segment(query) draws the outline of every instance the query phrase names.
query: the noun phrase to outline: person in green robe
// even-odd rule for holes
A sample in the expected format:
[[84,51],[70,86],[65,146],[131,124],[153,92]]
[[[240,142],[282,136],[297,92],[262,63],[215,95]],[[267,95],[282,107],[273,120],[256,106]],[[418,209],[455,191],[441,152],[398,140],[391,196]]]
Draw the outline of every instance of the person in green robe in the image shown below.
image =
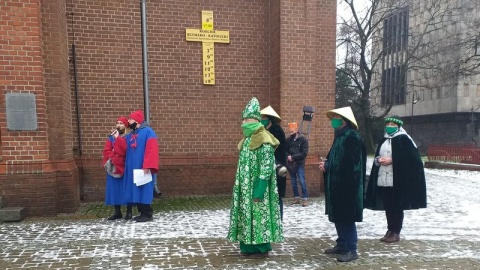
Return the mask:
[[357,245],[358,241],[356,225],[355,222],[361,222],[363,218],[363,188],[366,177],[366,148],[358,132],[358,125],[350,107],[344,107],[333,110],[327,111],[327,116],[330,120],[335,133],[334,141],[328,154],[327,159],[320,162],[320,168],[323,172],[325,192],[325,212],[328,216],[329,221],[334,223],[338,235],[335,247],[324,250],[326,254],[333,254],[338,255],[337,260],[340,262],[348,262],[358,258],[357,251]]
[[233,190],[228,237],[229,241],[240,242],[240,250],[242,255],[252,258],[265,258],[272,249],[271,242],[283,242],[283,232],[280,214],[279,199],[276,180],[274,150],[280,143],[272,134],[268,132],[260,122],[261,118],[259,101],[253,97],[242,113],[243,122],[242,127],[244,137],[238,145],[239,157]]

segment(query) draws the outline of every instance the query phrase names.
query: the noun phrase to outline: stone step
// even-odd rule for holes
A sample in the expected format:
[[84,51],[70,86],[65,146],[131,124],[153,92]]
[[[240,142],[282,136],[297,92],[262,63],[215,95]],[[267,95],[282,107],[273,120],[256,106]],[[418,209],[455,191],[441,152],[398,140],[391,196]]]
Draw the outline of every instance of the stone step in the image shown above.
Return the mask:
[[6,207],[0,209],[0,221],[6,222],[9,221],[20,221],[24,218],[26,217],[26,212],[27,214],[26,208],[22,207]]

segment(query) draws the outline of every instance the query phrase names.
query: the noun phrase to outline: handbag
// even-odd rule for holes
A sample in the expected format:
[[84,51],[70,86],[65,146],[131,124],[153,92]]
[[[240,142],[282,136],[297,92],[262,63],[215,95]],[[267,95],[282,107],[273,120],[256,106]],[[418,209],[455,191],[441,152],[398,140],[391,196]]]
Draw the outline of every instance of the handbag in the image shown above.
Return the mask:
[[296,173],[298,169],[298,165],[297,162],[290,162],[288,160],[286,166],[290,174],[292,174]]
[[109,175],[115,178],[122,178],[123,176],[123,174],[115,174],[116,168],[112,162],[112,160],[110,159],[108,159],[104,166],[105,170],[107,173]]

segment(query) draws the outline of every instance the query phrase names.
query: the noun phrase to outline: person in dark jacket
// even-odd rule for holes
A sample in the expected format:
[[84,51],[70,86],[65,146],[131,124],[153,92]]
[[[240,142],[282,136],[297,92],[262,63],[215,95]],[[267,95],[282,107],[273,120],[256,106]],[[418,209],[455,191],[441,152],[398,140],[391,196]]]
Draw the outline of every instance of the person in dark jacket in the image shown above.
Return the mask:
[[261,110],[261,115],[262,119],[261,122],[264,126],[280,143],[275,150],[275,163],[277,175],[277,186],[279,195],[280,213],[283,221],[283,197],[285,197],[286,189],[286,165],[287,161],[286,152],[286,141],[285,132],[279,124],[281,121],[280,117],[270,105],[265,108]]
[[397,116],[391,116],[385,119],[386,124],[384,137],[378,145],[368,184],[366,188],[365,201],[365,208],[376,210],[385,210],[387,222],[387,232],[380,240],[384,242],[391,243],[399,241],[404,217],[404,210],[426,208],[427,203],[426,190],[426,184],[423,164],[416,146],[412,139],[402,127],[403,123],[401,119]]
[[362,139],[357,131],[358,126],[350,106],[332,110],[327,112],[327,116],[331,119],[331,124],[335,131],[335,138],[326,160],[322,160],[319,165],[320,168],[323,172],[325,192],[325,212],[328,216],[329,221],[334,222],[338,237],[335,246],[326,250],[325,253],[339,255],[336,259],[340,262],[348,262],[358,258],[357,251],[357,245],[358,239],[357,235],[356,222],[362,222],[363,218],[363,188],[366,175],[366,150]]
[[298,126],[299,125],[295,122],[288,124],[290,135],[286,140],[287,146],[287,167],[290,174],[292,187],[294,196],[294,200],[292,204],[300,204],[300,198],[298,190],[297,179],[300,183],[302,190],[302,206],[308,206],[308,192],[306,184],[305,175],[305,160],[307,156],[309,147],[307,139],[299,132]]

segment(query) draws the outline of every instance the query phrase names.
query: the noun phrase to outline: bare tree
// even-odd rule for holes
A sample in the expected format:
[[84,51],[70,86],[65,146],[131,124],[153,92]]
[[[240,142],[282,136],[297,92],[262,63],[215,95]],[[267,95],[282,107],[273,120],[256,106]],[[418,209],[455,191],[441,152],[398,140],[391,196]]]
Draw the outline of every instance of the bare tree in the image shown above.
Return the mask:
[[360,98],[356,98],[352,108],[355,112],[369,150],[373,151],[372,128],[374,122],[384,118],[395,105],[413,101],[416,91],[430,89],[433,96],[450,95],[462,77],[480,74],[480,57],[475,56],[475,49],[479,39],[480,20],[472,20],[470,16],[475,16],[477,0],[364,0],[368,3],[362,8],[358,8],[358,1],[342,0],[350,14],[339,19],[339,30],[337,36],[337,46],[342,47],[345,52],[345,58],[337,64],[337,71],[349,77],[358,91]]

